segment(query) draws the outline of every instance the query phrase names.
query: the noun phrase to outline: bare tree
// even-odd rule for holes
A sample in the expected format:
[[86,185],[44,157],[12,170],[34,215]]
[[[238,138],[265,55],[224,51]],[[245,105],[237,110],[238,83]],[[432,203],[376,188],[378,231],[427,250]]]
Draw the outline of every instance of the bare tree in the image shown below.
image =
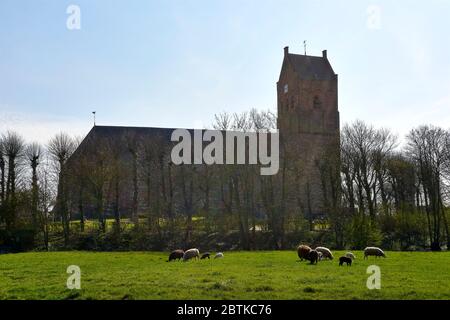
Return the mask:
[[5,185],[6,165],[6,161],[5,157],[6,157],[4,150],[3,138],[0,135],[0,205],[4,205],[5,199]]
[[135,133],[131,132],[125,135],[124,139],[124,143],[128,151],[131,156],[131,163],[132,185],[133,192],[132,207],[132,214],[131,219],[136,226],[139,222],[138,210],[139,192],[139,186],[138,163],[140,150],[140,145],[141,143],[138,136]]
[[25,152],[26,158],[30,167],[32,172],[31,191],[31,205],[32,221],[34,229],[37,230],[38,228],[38,214],[39,196],[38,173],[38,166],[40,163],[42,152],[42,148],[39,143],[34,142],[34,143],[29,144],[26,148]]
[[230,114],[226,112],[223,112],[219,114],[215,114],[214,117],[213,128],[216,130],[226,130],[230,129],[232,122],[232,118]]
[[[377,197],[380,190],[381,190],[384,205],[386,202],[386,195],[384,191],[385,171],[385,162],[389,154],[393,151],[397,144],[396,137],[384,128],[379,130],[358,120],[354,124],[344,126],[342,133],[342,141],[345,154],[348,158],[344,160],[345,180],[348,183],[347,188],[353,188],[353,181],[356,184],[359,211],[364,213],[366,206],[373,223],[375,221],[377,205]],[[348,181],[350,175],[353,175],[352,181]],[[351,168],[352,173],[348,172]],[[347,164],[350,160],[351,164]]]
[[276,119],[276,115],[272,112],[270,110],[264,111],[258,111],[258,110],[254,108],[250,110],[249,115],[249,120],[251,124],[252,129],[257,132],[265,131],[269,131],[275,129],[276,129],[277,120]]
[[38,224],[43,234],[44,247],[49,251],[49,240],[50,230],[49,226],[51,215],[51,208],[55,205],[56,193],[57,188],[54,184],[52,177],[51,170],[51,166],[49,163],[48,158],[49,157],[45,156],[45,161],[41,161],[38,172],[39,208],[37,211],[38,215]]
[[90,158],[87,164],[87,178],[90,183],[95,203],[95,209],[98,215],[98,219],[100,226],[100,230],[105,233],[106,229],[106,225],[105,204],[106,200],[105,191],[107,186],[111,181],[111,171],[112,167],[110,162],[111,146],[105,138],[100,145],[92,145],[90,151]]
[[341,178],[341,161],[340,154],[339,137],[335,141],[331,141],[330,144],[325,146],[320,158],[316,160],[316,166],[318,167],[320,174],[321,186],[323,197],[323,204],[332,229],[335,237],[335,243],[338,248],[344,248],[344,227],[346,222],[342,205]]
[[57,197],[56,210],[61,218],[63,227],[65,245],[69,245],[70,223],[70,215],[68,205],[68,178],[65,171],[65,167],[68,160],[74,151],[75,149],[75,144],[72,138],[65,133],[59,133],[51,139],[48,145],[48,151],[53,160],[58,178],[58,193]]
[[17,199],[16,190],[18,167],[22,159],[25,143],[22,137],[18,134],[14,132],[8,131],[3,137],[3,151],[7,160],[8,174],[7,179],[5,199],[7,207],[5,211],[5,220],[7,227],[11,227],[15,225],[17,212]]
[[390,132],[389,130],[385,129],[380,129],[376,131],[375,140],[375,144],[374,149],[372,152],[373,169],[375,173],[377,184],[376,188],[378,188],[375,192],[375,194],[378,190],[381,198],[382,208],[383,213],[387,214],[389,210],[388,205],[388,195],[385,186],[387,183],[387,177],[388,179],[387,170],[388,170],[387,165],[390,158],[393,152],[397,146],[397,137]]
[[419,203],[419,206],[424,208],[427,218],[429,236],[431,249],[437,251],[441,249],[441,230],[442,226],[446,235],[448,245],[450,245],[449,230],[443,199],[443,191],[442,191],[447,151],[447,133],[441,128],[430,126],[422,126],[412,130],[407,137],[407,153],[416,164],[417,172],[420,188],[423,197]]

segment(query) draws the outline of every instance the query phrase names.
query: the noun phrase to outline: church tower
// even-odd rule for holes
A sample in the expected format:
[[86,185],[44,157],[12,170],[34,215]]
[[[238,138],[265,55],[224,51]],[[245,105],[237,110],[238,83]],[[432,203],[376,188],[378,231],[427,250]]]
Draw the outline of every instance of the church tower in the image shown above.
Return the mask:
[[290,155],[289,163],[297,162],[301,168],[299,176],[300,191],[303,205],[310,214],[321,213],[324,209],[321,179],[316,160],[323,159],[325,149],[332,145],[339,147],[338,77],[334,72],[328,59],[326,50],[323,51],[322,56],[310,56],[289,53],[289,47],[284,47],[284,58],[279,79],[277,83],[278,111],[278,126],[282,143]]

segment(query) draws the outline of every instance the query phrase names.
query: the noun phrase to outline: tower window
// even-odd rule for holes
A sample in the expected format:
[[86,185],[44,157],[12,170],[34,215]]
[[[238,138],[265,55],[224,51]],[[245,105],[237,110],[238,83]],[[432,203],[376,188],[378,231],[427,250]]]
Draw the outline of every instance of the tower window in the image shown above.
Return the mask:
[[313,103],[313,107],[319,109],[321,108],[321,102],[318,96],[315,96],[314,99]]
[[284,87],[284,93],[286,94],[288,91],[288,84],[285,84]]

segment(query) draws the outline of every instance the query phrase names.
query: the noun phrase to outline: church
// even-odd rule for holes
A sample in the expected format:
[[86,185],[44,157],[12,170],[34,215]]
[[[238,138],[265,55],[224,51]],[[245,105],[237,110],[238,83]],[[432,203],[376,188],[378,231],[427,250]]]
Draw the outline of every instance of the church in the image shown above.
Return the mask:
[[260,177],[254,165],[174,165],[170,158],[170,151],[174,144],[170,139],[174,128],[94,126],[68,161],[64,171],[64,180],[69,186],[64,196],[69,204],[70,213],[73,218],[86,217],[103,221],[107,218],[129,218],[137,221],[143,217],[154,222],[161,218],[175,219],[179,216],[187,216],[187,222],[199,214],[207,216],[237,212],[245,212],[247,216],[268,219],[275,224],[282,223],[290,215],[301,215],[310,220],[325,214],[329,206],[330,188],[322,162],[330,159],[329,153],[339,149],[338,77],[328,59],[326,50],[319,56],[314,56],[290,53],[289,48],[285,47],[279,80],[276,85],[278,105],[277,124],[280,140],[280,170],[274,177]]

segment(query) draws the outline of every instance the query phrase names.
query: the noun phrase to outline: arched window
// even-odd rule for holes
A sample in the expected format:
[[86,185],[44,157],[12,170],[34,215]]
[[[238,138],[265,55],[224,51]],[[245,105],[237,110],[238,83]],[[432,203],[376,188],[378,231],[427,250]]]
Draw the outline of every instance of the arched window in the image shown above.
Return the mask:
[[322,104],[318,96],[315,96],[314,98],[313,105],[314,109],[319,109],[321,108],[321,104]]

